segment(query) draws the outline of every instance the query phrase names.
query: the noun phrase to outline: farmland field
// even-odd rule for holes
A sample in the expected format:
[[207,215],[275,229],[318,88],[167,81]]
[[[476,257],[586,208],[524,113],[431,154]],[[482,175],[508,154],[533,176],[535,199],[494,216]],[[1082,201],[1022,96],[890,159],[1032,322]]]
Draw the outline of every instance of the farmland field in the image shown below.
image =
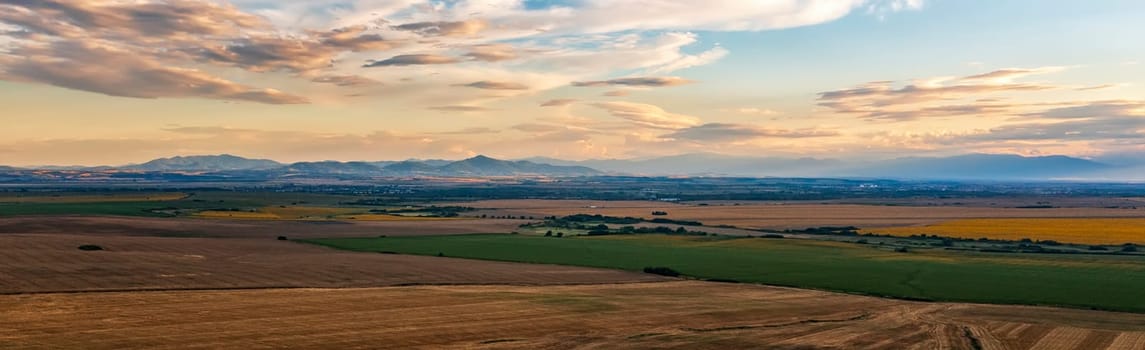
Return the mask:
[[189,193],[174,192],[142,193],[133,192],[77,193],[65,192],[50,194],[34,194],[6,193],[0,194],[0,216],[17,216],[32,215],[43,216],[66,215],[107,215],[157,217],[166,217],[197,213],[203,211],[217,211],[221,208],[238,209],[247,211],[270,207],[286,210],[291,207],[314,208],[322,208],[326,210],[340,210],[340,203],[357,199],[357,197],[314,194],[298,194],[280,193],[208,191]]
[[[434,284],[550,284],[653,281],[662,279],[657,276],[619,271],[548,265],[526,265],[404,255],[353,253],[275,239],[282,225],[270,226],[244,225],[235,227],[221,226],[213,220],[186,220],[178,225],[160,226],[147,221],[108,219],[103,225],[38,221],[0,226],[0,294],[22,293],[133,290],[317,287],[364,287],[427,283]],[[309,225],[299,222],[285,222],[318,236],[337,236],[341,230],[360,235],[354,225]],[[82,245],[99,245],[103,251],[83,251],[76,248]],[[53,232],[62,228],[71,233]]]
[[93,194],[77,194],[69,193],[50,195],[34,194],[36,195],[25,195],[17,193],[0,193],[0,203],[104,203],[127,202],[166,201],[173,201],[185,198],[189,195],[185,193],[177,192],[159,192],[155,193],[115,193]]
[[597,214],[622,217],[652,217],[651,211],[662,211],[668,214],[659,217],[671,219],[699,221],[707,225],[730,225],[743,228],[787,229],[826,226],[854,226],[863,228],[876,227],[925,225],[958,219],[983,218],[1145,218],[1145,206],[1134,209],[1130,208],[1027,208],[892,206],[883,205],[754,203],[739,205],[732,204],[708,205],[629,201],[623,202],[543,200],[474,201],[454,204],[483,209],[477,213],[493,215],[532,216],[563,216],[577,214]]
[[820,348],[861,349],[1085,349],[1134,350],[1145,346],[1145,316],[1140,315],[1030,307],[910,302],[777,287],[682,281],[653,283],[564,286],[435,286],[339,289],[301,289],[12,295],[0,297],[0,343],[11,349],[54,348],[114,349],[143,347],[220,349],[239,348],[472,348],[476,349],[655,348],[720,349],[751,348],[805,349]]
[[1014,304],[1034,304],[1145,312],[1145,300],[1139,294],[1145,287],[1145,258],[1137,256],[1098,257],[1079,255],[1064,256],[967,253],[925,249],[902,253],[861,245],[805,240],[694,238],[651,235],[557,238],[516,235],[466,235],[413,237],[316,239],[307,242],[356,251],[387,251],[424,255],[442,254],[453,257],[612,268],[637,271],[650,266],[666,266],[691,277],[793,286],[915,299]]
[[1015,218],[1005,219],[965,219],[949,221],[931,225],[907,227],[874,228],[862,230],[868,233],[885,234],[904,236],[923,234],[975,239],[982,237],[991,239],[1012,240],[1030,239],[1035,240],[1052,240],[1060,242],[1092,244],[1119,244],[1128,243],[1145,244],[1145,218]]

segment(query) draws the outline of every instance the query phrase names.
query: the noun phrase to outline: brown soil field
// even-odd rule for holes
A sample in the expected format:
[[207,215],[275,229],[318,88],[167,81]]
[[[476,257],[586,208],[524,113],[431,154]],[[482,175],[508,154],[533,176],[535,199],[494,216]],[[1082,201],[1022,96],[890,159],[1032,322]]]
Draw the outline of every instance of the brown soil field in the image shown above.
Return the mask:
[[459,220],[453,219],[431,220],[360,221],[229,220],[223,219],[123,217],[103,216],[57,216],[53,217],[29,216],[25,217],[0,217],[0,235],[7,233],[115,234],[120,235],[178,237],[261,238],[274,238],[278,236],[287,236],[292,238],[341,237],[371,237],[381,235],[455,234],[478,233],[510,233],[526,220]]
[[[362,231],[339,231],[344,225],[330,226],[280,223],[270,226],[222,226],[215,220],[108,218],[38,218],[4,219],[0,225],[0,294],[47,292],[126,290],[261,288],[336,287],[369,287],[411,284],[549,284],[662,281],[656,276],[611,270],[543,265],[530,265],[402,255],[354,253],[276,239],[276,229],[292,232],[312,231],[306,236],[315,237],[352,236],[376,236],[380,230],[367,235],[364,227],[350,226]],[[103,251],[81,251],[76,247],[89,244],[102,246]],[[435,230],[448,230],[448,225]]]
[[145,348],[164,349],[259,349],[282,348],[323,349],[427,348],[504,349],[745,349],[1141,349],[1145,344],[1145,315],[1121,314],[1045,308],[909,302],[777,287],[680,281],[655,283],[566,286],[434,286],[342,289],[294,289],[230,291],[178,291],[16,295],[0,296],[0,344],[9,349],[68,348],[101,349]]
[[60,195],[34,195],[30,196],[17,193],[0,193],[0,202],[7,203],[103,203],[126,202],[155,201],[171,201],[186,198],[188,195],[184,193],[164,192],[157,192],[155,193],[147,193],[79,195],[72,193]]
[[829,226],[883,227],[922,225],[957,219],[984,218],[1145,218],[1145,207],[1134,209],[1090,208],[1052,208],[1040,209],[940,206],[900,206],[833,204],[774,204],[709,205],[705,206],[656,202],[619,202],[542,200],[514,201],[484,201],[456,204],[484,208],[476,214],[544,217],[553,215],[590,214],[652,218],[651,212],[657,210],[669,213],[663,218],[700,221],[707,225],[731,225],[743,228],[766,228],[775,229]]

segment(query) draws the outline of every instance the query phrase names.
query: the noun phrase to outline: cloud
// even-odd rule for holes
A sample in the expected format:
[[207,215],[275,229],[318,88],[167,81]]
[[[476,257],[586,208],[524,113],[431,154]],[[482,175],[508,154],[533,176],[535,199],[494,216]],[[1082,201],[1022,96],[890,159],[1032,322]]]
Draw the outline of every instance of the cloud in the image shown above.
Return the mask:
[[380,84],[378,81],[368,78],[356,75],[326,75],[320,76],[311,79],[311,81],[318,83],[331,84],[345,87],[364,86]]
[[566,127],[555,125],[546,124],[530,123],[525,123],[512,126],[511,128],[515,130],[526,132],[535,133],[550,133],[554,132],[563,131],[567,129]]
[[677,77],[634,77],[630,78],[623,78],[599,81],[572,82],[572,86],[583,87],[619,86],[644,87],[661,87],[676,86],[694,83],[693,81]]
[[527,90],[530,88],[523,84],[512,82],[490,81],[478,81],[470,83],[456,85],[460,86],[492,90]]
[[673,61],[654,68],[649,72],[653,73],[666,73],[689,68],[711,64],[725,57],[730,53],[727,49],[718,46],[714,48],[696,55],[684,55]]
[[[460,63],[469,81],[493,80],[501,72],[518,72],[568,81],[619,74],[657,75],[715,62],[729,53],[720,45],[684,50],[700,40],[691,31],[753,31],[797,27],[828,22],[875,4],[895,11],[913,6],[896,5],[898,0],[807,1],[785,0],[756,3],[734,0],[716,0],[701,6],[676,0],[631,0],[562,2],[542,11],[531,9],[521,0],[423,2],[414,0],[285,1],[240,0],[0,0],[0,55],[20,56],[14,49],[63,41],[87,42],[134,53],[170,69],[184,69],[240,79],[248,84],[274,84],[294,90],[297,83],[338,84],[314,77],[357,75],[365,56],[383,52],[388,59],[366,62],[365,67],[392,67]],[[405,89],[419,89],[398,94],[432,93],[451,83],[443,79],[426,79],[427,84],[405,85]],[[636,87],[673,86],[673,82],[617,83]],[[550,89],[558,87],[528,82],[533,89]],[[365,94],[384,94],[392,91],[378,88]],[[236,74],[231,67],[259,74]]]
[[611,91],[607,91],[603,93],[602,92],[602,96],[613,97],[621,97],[630,95],[630,91],[624,90],[615,90]]
[[22,48],[17,51],[24,58],[16,59],[0,59],[0,79],[46,84],[120,97],[151,98],[171,97],[182,98],[192,97],[274,104],[300,104],[309,102],[307,98],[271,89],[263,89],[245,85],[219,78],[198,70],[170,67],[142,56],[110,47],[99,46],[95,43],[60,41],[44,46]]
[[615,117],[621,118],[642,126],[660,129],[681,129],[699,125],[702,121],[698,118],[685,115],[670,113],[655,105],[627,102],[601,102],[597,103],[593,103],[592,106],[605,110]]
[[265,28],[268,24],[258,17],[243,12],[233,6],[211,2],[190,0],[171,0],[159,2],[124,2],[77,0],[0,0],[0,21],[18,26],[31,33],[76,39],[94,37],[108,39],[114,38],[151,40],[160,39],[179,39],[195,35],[219,35],[234,34],[243,29]]
[[565,106],[573,104],[580,100],[574,99],[553,99],[547,101],[540,104],[541,107],[548,107]]
[[959,80],[970,82],[983,81],[1008,82],[1015,79],[1034,75],[1038,75],[1059,72],[1066,69],[1066,67],[1053,66],[1051,67],[1027,68],[1012,68],[1002,69],[980,74],[968,76]]
[[454,57],[432,54],[410,54],[408,55],[399,55],[380,61],[373,62],[365,65],[362,67],[406,66],[413,65],[433,65],[457,63],[461,61]]
[[403,42],[387,40],[377,33],[369,33],[367,26],[355,26],[326,31],[308,31],[302,35],[274,35],[258,34],[229,40],[224,43],[216,45],[202,45],[194,49],[179,49],[196,61],[237,67],[254,72],[264,72],[281,71],[296,73],[308,73],[333,68],[338,57],[348,52],[355,52],[388,50],[401,46]]
[[454,131],[440,132],[434,133],[441,135],[467,135],[490,134],[499,133],[502,131],[486,127],[472,127]]
[[980,99],[985,95],[1001,93],[1034,92],[1061,89],[1060,86],[1046,84],[1013,82],[1014,79],[1040,74],[1061,71],[1060,66],[1028,69],[1006,69],[960,78],[943,77],[920,80],[896,88],[892,81],[877,81],[850,88],[819,93],[818,104],[844,114],[854,114],[864,119],[901,121],[936,116],[940,117],[1010,111],[1014,106],[995,103],[972,102],[961,105],[952,104],[941,106],[927,105],[937,102]]
[[479,106],[465,105],[447,105],[445,106],[436,106],[428,107],[428,109],[446,112],[483,112],[496,110],[491,108]]
[[496,62],[517,59],[519,56],[518,52],[510,44],[485,44],[472,46],[469,51],[465,56],[476,60],[490,62]]
[[1076,91],[1085,91],[1102,90],[1116,87],[1121,86],[1118,84],[1102,84],[1098,85],[1086,86],[1083,87],[1075,88]]
[[1043,111],[1025,114],[1025,116],[1029,117],[1055,119],[1096,119],[1123,118],[1145,118],[1145,101],[1135,100],[1110,100],[1106,101],[1097,101],[1084,103],[1071,106],[1055,108]]
[[837,131],[810,129],[789,130],[783,129],[770,129],[747,125],[726,123],[709,123],[679,130],[663,136],[664,138],[682,140],[701,141],[732,141],[762,138],[806,138],[836,136],[840,135]]
[[450,22],[444,21],[422,22],[408,23],[392,27],[397,30],[414,32],[424,36],[468,36],[475,35],[487,27],[487,23],[482,20],[470,20],[466,21],[460,21]]
[[758,115],[767,116],[776,115],[780,113],[774,110],[758,108],[754,107],[742,107],[740,108],[734,108],[722,109],[719,111],[734,113],[750,115]]

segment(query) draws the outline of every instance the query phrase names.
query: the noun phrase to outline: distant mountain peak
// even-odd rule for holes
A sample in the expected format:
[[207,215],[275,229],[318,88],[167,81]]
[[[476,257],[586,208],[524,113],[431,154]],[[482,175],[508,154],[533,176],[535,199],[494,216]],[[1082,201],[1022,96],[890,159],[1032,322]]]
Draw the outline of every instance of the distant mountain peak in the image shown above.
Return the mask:
[[142,164],[126,166],[121,168],[132,170],[153,171],[220,171],[243,170],[260,170],[281,167],[281,163],[265,159],[250,159],[228,154],[220,154],[218,155],[201,155],[179,156],[155,159]]

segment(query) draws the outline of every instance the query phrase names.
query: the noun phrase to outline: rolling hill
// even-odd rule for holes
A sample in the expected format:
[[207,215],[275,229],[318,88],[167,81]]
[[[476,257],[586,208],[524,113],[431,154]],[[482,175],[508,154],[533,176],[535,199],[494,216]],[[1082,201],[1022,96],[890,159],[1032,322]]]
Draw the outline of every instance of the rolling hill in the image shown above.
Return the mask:
[[227,154],[220,155],[190,156],[180,156],[157,159],[141,164],[125,166],[120,169],[155,172],[178,171],[222,171],[245,170],[264,170],[282,167],[283,164],[270,160],[260,159],[250,159]]

